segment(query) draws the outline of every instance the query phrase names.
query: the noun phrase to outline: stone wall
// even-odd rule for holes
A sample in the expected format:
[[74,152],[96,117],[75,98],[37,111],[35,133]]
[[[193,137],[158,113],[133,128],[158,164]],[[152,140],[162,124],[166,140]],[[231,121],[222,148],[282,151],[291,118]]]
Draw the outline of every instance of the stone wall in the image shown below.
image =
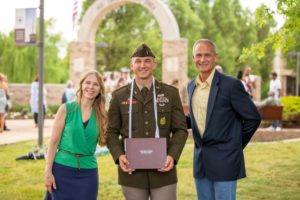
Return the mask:
[[[13,105],[30,105],[29,100],[30,102],[30,85],[32,84],[9,84],[9,93],[11,98],[12,104]],[[47,96],[47,104],[50,105],[59,105],[61,102],[62,95],[65,87],[65,84],[46,84]]]

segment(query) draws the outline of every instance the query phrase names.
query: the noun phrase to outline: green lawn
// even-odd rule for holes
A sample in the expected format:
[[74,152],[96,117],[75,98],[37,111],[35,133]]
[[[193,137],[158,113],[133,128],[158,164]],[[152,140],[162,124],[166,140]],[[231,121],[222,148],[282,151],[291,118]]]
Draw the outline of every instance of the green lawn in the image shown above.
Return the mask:
[[[238,182],[238,195],[237,199],[246,200],[293,200],[300,199],[300,142],[288,143],[277,142],[268,144],[259,144],[255,143],[248,146],[245,152],[247,171],[248,178],[242,180]],[[15,158],[27,152],[37,143],[35,142],[24,142],[12,145],[0,146],[0,200],[38,200],[43,199],[45,191],[43,183],[44,160],[31,161],[15,161]],[[99,197],[100,200],[123,200],[120,188],[117,184],[117,171],[110,155],[105,155],[98,158],[99,172],[100,176]],[[178,175],[179,179],[178,186],[178,200],[192,200],[196,198],[192,175],[192,162],[193,144],[190,138],[186,145],[178,167]]]

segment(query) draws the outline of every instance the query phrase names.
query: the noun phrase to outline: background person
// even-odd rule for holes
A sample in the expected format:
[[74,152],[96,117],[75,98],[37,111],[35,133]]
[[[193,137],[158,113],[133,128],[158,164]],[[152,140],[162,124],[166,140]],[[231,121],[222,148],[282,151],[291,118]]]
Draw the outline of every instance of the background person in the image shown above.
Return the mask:
[[252,75],[252,71],[251,67],[247,66],[244,68],[243,77],[243,78],[246,83],[248,90],[247,90],[251,98],[253,98],[254,95],[254,91],[256,87],[255,82],[255,78],[253,74]]
[[[2,73],[0,73],[0,77],[2,77],[2,79],[5,83],[7,87],[6,94],[6,100],[5,113],[6,115],[8,113],[10,108],[11,108],[12,105],[10,100],[10,96],[8,92],[8,79],[6,75]],[[10,130],[6,125],[5,115],[4,116],[4,131],[10,131]]]
[[[272,100],[273,98],[276,103],[280,102],[281,92],[281,83],[277,78],[277,74],[276,72],[272,72],[271,75],[271,79],[269,85],[269,94],[273,94],[272,96]],[[271,126],[266,129],[269,131],[281,131],[282,129],[281,125],[281,121],[277,120],[273,120]]]
[[6,78],[2,75],[0,75],[0,132],[1,134],[4,130],[5,114],[5,109],[7,105],[7,85],[5,79]]
[[237,79],[239,79],[243,85],[243,86],[245,90],[248,94],[250,93],[249,89],[243,76],[243,73],[240,69],[237,74]]
[[74,100],[75,100],[76,96],[76,92],[74,88],[74,85],[72,80],[68,80],[66,84],[66,87],[63,94],[62,99],[62,103],[70,102]]
[[218,72],[223,73],[224,73],[224,71],[222,67],[223,66],[217,65],[216,64],[215,68]]
[[110,105],[109,112],[108,137],[108,147],[113,158],[118,167],[118,171],[119,183],[122,187],[123,194],[126,200],[148,200],[150,196],[152,200],[176,200],[177,175],[176,171],[176,167],[187,137],[186,121],[183,110],[178,91],[176,88],[157,81],[153,79],[153,72],[156,67],[155,57],[151,50],[146,44],[142,44],[132,53],[130,67],[134,74],[134,81],[131,82],[134,86],[132,106],[132,133],[134,138],[155,138],[155,118],[153,96],[153,90],[155,90],[157,101],[157,117],[160,136],[167,138],[167,154],[165,166],[159,170],[155,169],[135,170],[128,167],[128,161],[125,155],[124,146],[124,141],[128,136],[129,101],[131,88],[131,83],[114,91]]
[[[37,74],[36,76],[34,79],[34,80],[31,85],[31,89],[30,94],[31,94],[30,99],[31,113],[32,111],[34,115],[34,119],[35,127],[38,127],[38,123],[39,103],[39,78]],[[46,100],[47,91],[44,84],[43,93],[43,118],[44,120],[47,109],[47,98]]]
[[94,154],[98,143],[105,146],[107,137],[106,130],[107,117],[105,107],[105,93],[104,84],[101,76],[96,70],[91,70],[86,73],[81,80],[79,88],[77,92],[77,97],[76,101],[66,103],[61,105],[56,115],[53,126],[52,133],[49,143],[49,148],[47,156],[45,172],[45,184],[47,191],[46,200],[56,199],[89,200],[96,200],[98,192],[98,173],[97,162]]
[[122,67],[121,70],[121,78],[124,80],[122,81],[123,85],[122,86],[130,83],[131,82],[130,71],[127,67]]
[[198,200],[236,200],[236,188],[237,180],[246,176],[243,151],[261,122],[260,116],[255,106],[239,80],[223,74],[214,69],[217,58],[216,46],[213,42],[207,39],[200,39],[194,43],[193,50],[193,61],[200,74],[192,80],[188,85],[190,116],[187,117],[188,125],[192,130],[195,144],[194,147],[194,161],[193,165],[195,182]]
[[[281,105],[281,103],[279,99],[275,98],[275,93],[273,91],[269,91],[271,92],[268,92],[268,97],[260,102],[258,102],[254,101],[254,103],[258,109],[262,108],[268,105],[272,105],[279,106]],[[272,130],[274,130],[273,128]]]

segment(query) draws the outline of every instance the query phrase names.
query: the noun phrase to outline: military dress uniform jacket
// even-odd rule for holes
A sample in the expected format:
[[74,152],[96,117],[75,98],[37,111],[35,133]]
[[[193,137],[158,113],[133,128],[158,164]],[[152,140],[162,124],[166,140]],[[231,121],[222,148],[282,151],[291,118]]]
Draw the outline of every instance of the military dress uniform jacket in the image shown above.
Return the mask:
[[[187,130],[186,121],[178,91],[175,87],[157,81],[155,82],[157,101],[158,119],[158,124],[161,137],[167,138],[167,154],[173,157],[175,164],[177,163],[187,138]],[[108,114],[109,115],[108,132],[108,143],[107,145],[116,164],[118,164],[118,159],[120,155],[125,154],[124,149],[124,139],[128,137],[129,127],[128,129],[129,115],[130,94],[131,84],[122,87],[113,92]],[[141,93],[136,84],[134,86],[132,106],[132,138],[155,138],[155,121],[153,99],[153,85],[144,101]],[[143,170],[135,170],[132,174],[124,173],[118,166],[119,184],[130,187],[145,188],[155,188],[177,183],[176,165],[170,172],[159,172],[155,169]]]

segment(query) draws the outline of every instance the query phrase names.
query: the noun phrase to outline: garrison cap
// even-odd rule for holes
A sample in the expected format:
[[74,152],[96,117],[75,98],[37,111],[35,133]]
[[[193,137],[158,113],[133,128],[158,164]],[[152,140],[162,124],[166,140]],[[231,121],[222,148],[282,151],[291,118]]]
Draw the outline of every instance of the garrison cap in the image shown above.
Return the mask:
[[134,52],[132,53],[131,58],[136,57],[151,57],[155,58],[155,56],[152,52],[150,48],[145,44],[144,43],[142,44],[136,48]]

